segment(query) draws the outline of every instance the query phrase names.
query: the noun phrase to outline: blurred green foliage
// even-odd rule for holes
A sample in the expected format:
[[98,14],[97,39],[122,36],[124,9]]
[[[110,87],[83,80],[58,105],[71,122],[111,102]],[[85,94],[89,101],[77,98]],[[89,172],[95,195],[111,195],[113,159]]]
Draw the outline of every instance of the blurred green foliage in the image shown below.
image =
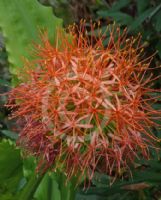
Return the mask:
[[21,180],[23,171],[22,170],[22,160],[20,154],[20,150],[19,150],[15,148],[15,144],[12,142],[8,140],[2,140],[0,144],[0,172],[1,170],[0,177],[0,199],[6,199],[10,197],[13,197],[19,188],[20,180]]
[[[8,91],[11,86],[11,77],[9,73],[15,74],[17,66],[22,66],[21,56],[29,57],[27,50],[31,41],[37,39],[37,26],[45,27],[51,30],[57,25],[61,26],[61,21],[52,15],[51,8],[56,16],[62,18],[65,26],[75,21],[77,24],[81,18],[96,21],[100,20],[103,28],[114,21],[118,23],[122,29],[127,26],[129,35],[136,35],[140,32],[142,34],[146,55],[150,55],[157,51],[152,63],[152,67],[161,66],[161,4],[160,0],[84,0],[80,1],[74,0],[38,0],[46,6],[41,5],[35,0],[0,0],[0,23],[5,39],[0,35],[0,89],[1,93]],[[124,179],[120,178],[116,179],[113,185],[109,186],[111,177],[103,174],[96,173],[92,181],[92,185],[89,189],[85,190],[83,185],[78,188],[76,197],[74,198],[75,188],[72,188],[72,182],[65,186],[65,176],[60,173],[48,173],[44,176],[39,185],[39,179],[35,174],[35,162],[34,158],[24,156],[20,149],[16,149],[15,142],[17,135],[14,131],[15,123],[7,120],[8,111],[3,106],[7,98],[0,96],[0,188],[0,200],[21,200],[25,192],[32,187],[32,191],[26,199],[45,200],[70,200],[74,199],[78,200],[161,200],[161,166],[160,153],[152,152],[153,159],[148,161],[142,160],[136,163],[135,167],[131,168],[132,173],[132,177],[125,174]],[[161,83],[158,79],[155,84],[155,88],[161,88]],[[156,109],[161,109],[161,102],[159,101],[155,104]],[[156,130],[153,128],[155,134],[161,137],[161,132]],[[8,58],[10,65],[10,73],[8,70]],[[160,68],[154,72],[160,74]],[[22,49],[25,44],[26,48]],[[47,6],[50,8],[45,8]]]

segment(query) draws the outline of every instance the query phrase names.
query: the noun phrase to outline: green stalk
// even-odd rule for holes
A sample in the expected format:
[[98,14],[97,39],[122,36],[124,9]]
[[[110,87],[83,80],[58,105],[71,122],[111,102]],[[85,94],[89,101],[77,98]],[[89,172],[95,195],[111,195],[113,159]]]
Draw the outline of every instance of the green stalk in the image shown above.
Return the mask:
[[34,174],[29,180],[24,188],[21,193],[19,197],[19,200],[31,200],[33,197],[39,185],[45,174],[41,175],[37,176],[39,175]]
[[61,200],[73,200],[75,199],[76,191],[76,179],[77,181],[76,177],[71,178],[71,180],[67,182],[66,181],[67,178],[66,177],[63,173],[60,172],[59,176],[59,180],[58,182],[61,198]]
[[[27,183],[24,188],[21,192],[18,199],[21,200],[32,200],[36,191],[41,183],[46,185],[45,187],[49,188],[48,189],[47,195],[50,199],[52,195],[52,197],[54,191],[54,199],[52,200],[73,200],[75,199],[76,191],[76,177],[71,178],[71,180],[67,182],[66,181],[66,176],[61,172],[56,172],[58,173],[54,173],[53,176],[49,176],[49,174],[46,174],[47,176],[44,177],[45,174],[42,175],[33,174]],[[42,180],[43,178],[43,182]]]

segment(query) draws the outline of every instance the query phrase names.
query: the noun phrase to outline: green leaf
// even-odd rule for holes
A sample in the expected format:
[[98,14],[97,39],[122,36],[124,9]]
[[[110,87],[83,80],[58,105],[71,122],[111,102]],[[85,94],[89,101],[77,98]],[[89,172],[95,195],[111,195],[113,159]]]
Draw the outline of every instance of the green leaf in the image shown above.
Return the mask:
[[75,200],[75,196],[76,188],[77,177],[73,176],[70,180],[71,181],[67,180],[67,179],[66,175],[64,173],[58,172],[56,174],[57,179],[57,183],[59,184],[60,193],[61,195],[61,199],[66,200]]
[[7,130],[1,130],[2,134],[10,138],[11,139],[16,140],[18,138],[18,134],[14,132]]
[[155,8],[150,8],[144,12],[135,19],[134,18],[134,22],[129,26],[129,30],[132,31],[139,27],[143,22],[147,19],[154,9]]
[[33,199],[33,197],[38,187],[44,176],[44,174],[41,174],[33,173],[29,180],[28,181],[24,181],[23,185],[21,182],[21,184],[23,188],[19,193],[19,198],[17,199],[21,200],[23,199],[24,200],[29,200]]
[[149,0],[137,0],[137,9],[139,14],[141,14],[144,10],[145,12],[145,10],[148,6],[149,4]]
[[35,173],[36,163],[36,161],[34,157],[30,156],[28,157],[26,157],[23,161],[23,173],[25,178],[29,178],[31,176]]
[[119,12],[106,11],[98,11],[97,14],[102,17],[104,18],[111,17],[113,17],[111,18],[117,22],[117,23],[121,23],[122,25],[126,25],[131,24],[131,23],[133,20],[133,18],[129,15],[122,12],[117,11]]
[[0,85],[3,86],[10,86],[10,82],[9,82],[5,80],[0,78]]
[[136,180],[141,181],[145,181],[157,184],[157,182],[160,183],[161,181],[160,171],[159,173],[154,171],[155,170],[150,170],[148,171],[142,171],[142,172],[140,171],[133,174]]
[[[90,194],[92,195],[81,194],[77,194],[76,199],[76,200],[112,200],[111,197],[110,199],[108,195],[108,199],[107,198],[107,197],[98,196],[93,194],[94,195]],[[114,198],[113,200],[115,200]]]
[[[0,142],[0,182],[0,190],[2,195],[3,195],[9,192],[11,193],[15,193],[17,191],[20,181],[23,176],[22,167],[22,160],[20,154],[20,150],[15,147],[14,143],[8,140],[4,140]],[[2,199],[1,197],[0,195],[0,199]]]
[[19,197],[14,194],[8,193],[6,194],[1,194],[0,197],[1,200],[17,200],[18,198]]
[[157,50],[160,57],[161,59],[161,41],[159,41],[156,46],[156,50]]
[[111,9],[110,7],[110,11],[117,11],[127,6],[131,1],[132,0],[117,0],[119,1],[114,1],[114,4],[113,2]]
[[2,31],[5,38],[6,43],[6,47],[8,54],[8,58],[11,65],[10,70],[12,74],[16,75],[19,68],[23,66],[23,56],[30,59],[31,55],[30,51],[32,42],[39,42],[39,29],[47,29],[49,33],[50,38],[54,39],[56,27],[61,26],[62,20],[55,17],[52,13],[52,8],[42,6],[42,5],[35,0],[0,0],[0,28],[2,28]]
[[156,30],[156,31],[160,32],[161,30],[161,20],[160,22],[161,16],[161,11],[157,13],[155,17],[155,21],[154,26]]
[[[44,177],[40,185],[39,185],[37,190],[34,196],[37,200],[61,200],[61,196],[58,184],[56,180],[55,174],[53,173],[49,175],[48,172]],[[63,200],[65,200],[64,198]]]
[[59,200],[75,200],[76,184],[76,180],[78,180],[74,177],[69,181],[68,181],[66,176],[63,173],[59,172],[53,172],[51,173],[47,173],[44,177],[37,190],[34,196],[37,200],[54,200],[52,199]]

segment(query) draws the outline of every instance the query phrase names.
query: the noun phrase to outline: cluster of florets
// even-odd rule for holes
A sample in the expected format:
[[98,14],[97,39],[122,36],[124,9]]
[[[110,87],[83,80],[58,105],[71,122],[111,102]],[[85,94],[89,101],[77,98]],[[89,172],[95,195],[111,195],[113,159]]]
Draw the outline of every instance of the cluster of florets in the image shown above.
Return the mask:
[[143,48],[140,44],[140,36],[137,38],[126,39],[126,30],[120,34],[120,29],[113,26],[111,30],[107,30],[110,36],[107,46],[103,45],[107,34],[100,31],[95,36],[94,26],[91,24],[91,37],[87,34],[84,22],[75,32],[76,26],[70,27],[68,32],[73,36],[65,35],[63,31],[58,30],[56,42],[51,45],[46,32],[42,36],[42,45],[36,45],[35,50],[37,57],[31,63],[27,61],[19,78],[24,81],[11,91],[9,95],[9,101],[7,106],[13,110],[12,117],[16,117],[20,121],[21,129],[19,136],[19,144],[31,154],[36,156],[39,160],[39,167],[59,169],[63,169],[69,178],[74,175],[86,175],[90,181],[95,171],[99,171],[110,175],[119,173],[123,167],[128,167],[130,163],[140,156],[149,157],[149,147],[153,146],[157,138],[151,133],[151,126],[156,126],[155,119],[159,119],[159,111],[154,110],[152,105],[157,99],[150,94],[155,90],[151,89],[152,84],[154,79],[151,73],[147,73],[149,69],[151,58],[142,59]]

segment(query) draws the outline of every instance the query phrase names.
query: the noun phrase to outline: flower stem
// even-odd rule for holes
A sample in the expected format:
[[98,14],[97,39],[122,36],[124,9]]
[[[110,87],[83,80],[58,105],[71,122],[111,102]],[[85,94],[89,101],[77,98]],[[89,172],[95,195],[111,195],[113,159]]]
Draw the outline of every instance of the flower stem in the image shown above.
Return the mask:
[[24,188],[21,193],[19,197],[19,200],[31,200],[33,198],[34,194],[36,191],[38,187],[38,186],[43,178],[45,174],[41,175],[37,176],[39,175],[34,174],[29,180]]

